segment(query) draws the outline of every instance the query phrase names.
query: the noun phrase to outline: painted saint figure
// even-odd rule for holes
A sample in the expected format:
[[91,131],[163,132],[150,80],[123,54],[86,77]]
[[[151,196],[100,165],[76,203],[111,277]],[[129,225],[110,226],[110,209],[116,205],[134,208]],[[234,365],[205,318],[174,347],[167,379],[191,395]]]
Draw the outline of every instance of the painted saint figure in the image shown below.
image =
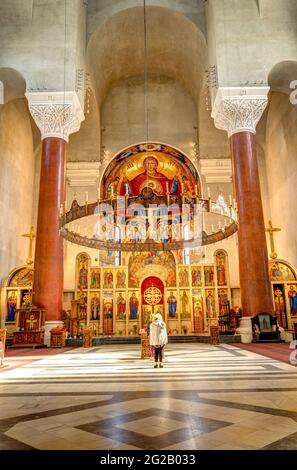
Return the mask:
[[186,177],[188,176],[183,175],[182,178],[182,190],[183,194],[186,198],[186,201],[188,198],[190,202],[191,198],[195,195],[195,189],[193,183]]
[[291,314],[293,315],[297,315],[297,293],[293,286],[290,286],[290,290],[288,292],[288,298],[289,296]]
[[282,290],[280,288],[276,287],[275,289],[274,287],[274,299],[275,311],[279,325],[285,328],[287,328],[287,323],[286,310],[284,298]]
[[189,300],[186,291],[184,291],[182,296],[181,299],[181,305],[182,317],[184,318],[188,318],[190,314],[189,309]]
[[224,315],[225,311],[225,308],[228,303],[228,294],[226,290],[224,289],[219,289],[218,293],[219,305],[219,315]]
[[201,284],[201,272],[199,268],[192,270],[192,285],[195,286],[200,286]]
[[188,272],[186,268],[182,270],[181,269],[179,273],[180,285],[182,286],[186,286],[186,288],[189,284]]
[[214,283],[214,272],[212,268],[213,267],[205,267],[204,276],[205,274],[205,285],[208,286],[212,286]]
[[12,292],[10,296],[8,298],[8,316],[7,321],[14,321],[15,319],[15,311],[17,303],[17,300],[15,292]]
[[137,315],[138,311],[139,301],[135,293],[136,292],[133,292],[129,300],[130,308],[130,319],[132,320],[137,319]]
[[122,293],[119,293],[119,295],[116,301],[117,305],[117,319],[120,320],[125,320],[126,316],[125,317],[126,309],[126,301],[123,296]]
[[202,303],[202,299],[198,298],[197,299],[193,299],[193,303],[194,331],[198,333],[202,333],[204,330],[204,317]]
[[91,279],[91,286],[90,284],[91,289],[95,289],[100,288],[100,270],[94,269],[92,270]]
[[81,266],[79,273],[79,283],[78,285],[79,289],[87,289],[88,285],[88,271],[86,267],[85,263],[82,263]]
[[97,320],[99,319],[100,301],[100,300],[97,294],[95,294],[92,299],[91,302],[91,320]]
[[215,316],[215,304],[213,295],[211,291],[208,291],[208,296],[207,294],[206,300],[207,316],[210,318],[214,318]]
[[169,317],[174,318],[175,318],[176,314],[177,306],[177,301],[176,297],[175,297],[173,292],[170,292],[170,295],[167,300],[168,306]]
[[217,275],[218,285],[222,286],[225,285],[226,285],[226,279],[225,268],[223,260],[224,259],[220,259],[219,263],[217,266]]
[[155,194],[160,195],[165,195],[168,191],[172,194],[180,194],[181,190],[180,184],[176,176],[172,181],[166,177],[166,175],[157,171],[158,165],[158,161],[156,157],[152,155],[145,158],[143,162],[144,171],[131,180],[130,182],[126,179],[123,180],[121,191],[122,195],[131,193],[134,197],[135,196],[139,195],[143,189],[148,187],[152,189]]
[[119,176],[116,176],[108,185],[106,192],[106,196],[107,198],[118,195],[119,189],[119,183],[120,179]]
[[126,274],[124,270],[120,270],[122,271],[117,271],[117,288],[125,288],[126,276]]
[[84,320],[86,319],[87,315],[87,295],[83,293],[80,293],[79,300],[80,300],[79,311],[79,319]]
[[111,271],[109,271],[104,273],[104,288],[112,288],[113,286],[113,275]]
[[106,319],[112,319],[113,311],[112,302],[110,301],[105,301],[104,303],[104,307],[103,312],[105,320]]

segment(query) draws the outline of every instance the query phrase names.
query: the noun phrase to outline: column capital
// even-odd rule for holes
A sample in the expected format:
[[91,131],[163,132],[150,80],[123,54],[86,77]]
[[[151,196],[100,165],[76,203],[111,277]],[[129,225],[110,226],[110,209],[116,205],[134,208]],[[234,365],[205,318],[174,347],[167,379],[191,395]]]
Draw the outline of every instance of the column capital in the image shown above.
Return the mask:
[[219,88],[213,106],[212,115],[216,128],[227,131],[229,137],[237,133],[246,131],[256,133],[256,126],[262,115],[266,107],[268,100],[269,87],[265,86],[261,87],[225,87]]
[[65,92],[30,92],[25,94],[29,104],[29,109],[32,116],[41,133],[41,138],[42,140],[48,137],[58,137],[68,142],[69,135],[78,131],[80,127],[81,123],[84,119],[84,114],[77,93],[73,91],[69,91]]

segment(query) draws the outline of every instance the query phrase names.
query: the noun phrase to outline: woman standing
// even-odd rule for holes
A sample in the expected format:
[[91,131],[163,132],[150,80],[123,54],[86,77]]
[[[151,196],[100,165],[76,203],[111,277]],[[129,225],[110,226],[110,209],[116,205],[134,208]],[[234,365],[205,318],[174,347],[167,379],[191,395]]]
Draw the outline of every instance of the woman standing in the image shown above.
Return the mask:
[[163,366],[162,362],[163,358],[163,347],[167,344],[168,340],[166,325],[162,318],[162,314],[158,313],[154,315],[153,320],[150,326],[150,345],[154,347],[155,361],[154,368],[158,368],[158,362],[161,369]]

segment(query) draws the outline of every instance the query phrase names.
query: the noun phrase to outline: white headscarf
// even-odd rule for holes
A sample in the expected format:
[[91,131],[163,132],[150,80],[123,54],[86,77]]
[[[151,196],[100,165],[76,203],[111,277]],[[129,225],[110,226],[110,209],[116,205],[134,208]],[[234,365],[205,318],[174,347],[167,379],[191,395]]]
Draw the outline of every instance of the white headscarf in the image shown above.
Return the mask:
[[150,345],[155,346],[163,346],[168,343],[168,338],[165,324],[160,313],[158,313],[153,316],[153,320],[150,327]]

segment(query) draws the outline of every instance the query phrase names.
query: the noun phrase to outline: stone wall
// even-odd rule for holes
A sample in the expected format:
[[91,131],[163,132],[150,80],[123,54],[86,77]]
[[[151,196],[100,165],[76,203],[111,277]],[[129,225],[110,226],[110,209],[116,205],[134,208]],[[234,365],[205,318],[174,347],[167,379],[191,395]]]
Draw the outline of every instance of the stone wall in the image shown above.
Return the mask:
[[297,141],[296,128],[297,130],[297,112],[296,105],[292,105],[289,100],[289,96],[285,94],[274,92],[272,94],[267,117],[266,144],[267,148],[266,153],[266,164],[267,176],[270,200],[271,218],[274,225],[283,229],[275,235],[276,248],[279,257],[288,261],[297,266],[297,234],[296,230],[297,208],[296,202],[297,198],[297,159],[296,155]]
[[122,149],[135,143],[149,141],[166,143],[180,149],[192,158],[193,154],[193,147],[196,137],[197,117],[195,105],[192,98],[180,83],[165,76],[153,74],[149,76],[147,86],[148,90],[147,97],[147,120],[148,128],[146,128],[144,76],[132,77],[117,83],[112,87],[102,106],[101,117],[103,130],[102,135],[102,143],[111,156]]
[[11,269],[25,263],[28,256],[29,240],[20,236],[24,233],[28,233],[31,225],[34,183],[35,162],[33,150],[33,143],[30,119],[25,99],[17,99],[3,106],[0,112],[0,209],[1,216],[0,233],[1,244],[0,249],[0,283],[7,276]]

